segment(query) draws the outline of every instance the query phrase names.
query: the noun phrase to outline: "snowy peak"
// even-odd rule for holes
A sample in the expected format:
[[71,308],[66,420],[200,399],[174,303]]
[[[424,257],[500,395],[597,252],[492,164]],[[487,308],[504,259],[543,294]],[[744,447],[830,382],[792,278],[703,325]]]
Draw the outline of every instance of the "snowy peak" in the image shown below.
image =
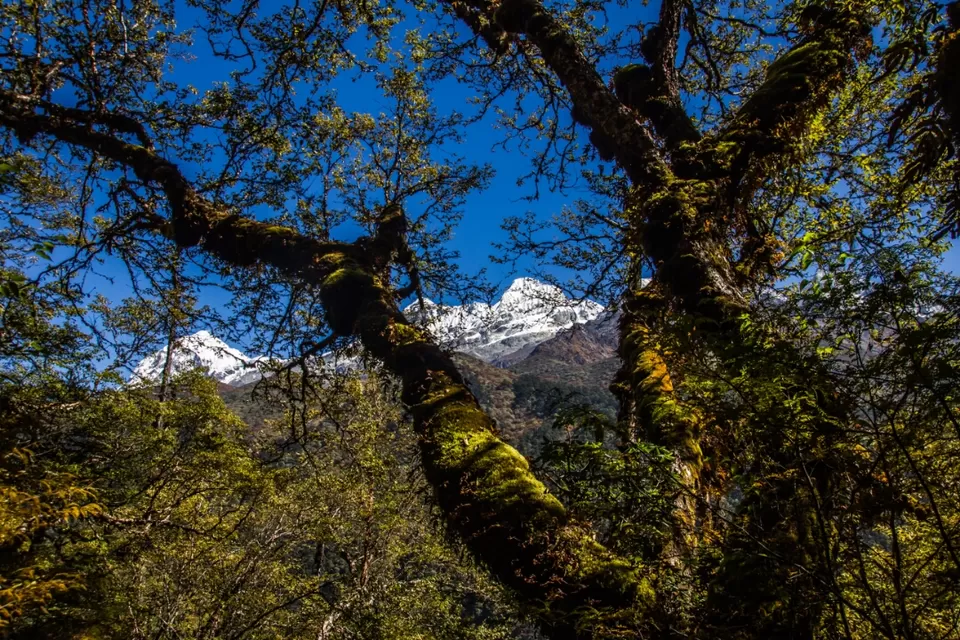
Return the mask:
[[475,356],[484,361],[497,363],[508,356],[529,349],[553,337],[561,331],[594,319],[604,311],[604,307],[592,301],[574,301],[567,298],[559,288],[531,278],[517,278],[506,290],[499,301],[492,305],[475,303],[459,306],[444,306],[425,300],[423,312],[416,302],[403,311],[412,320],[425,320],[426,326],[443,346]]
[[530,302],[563,303],[568,301],[559,288],[531,278],[522,277],[515,279],[505,291],[498,304],[524,304]]
[[[425,299],[422,312],[417,302],[403,311],[412,321],[423,322],[441,345],[502,366],[525,357],[538,345],[552,338],[562,331],[592,321],[603,313],[604,307],[592,301],[572,301],[558,288],[531,278],[519,278],[508,287],[498,302],[491,305],[478,302],[456,306],[444,306]],[[177,341],[172,360],[172,372],[177,373],[200,367],[206,368],[211,376],[219,382],[233,386],[240,386],[259,380],[263,374],[257,365],[267,361],[262,357],[251,357],[228,345],[208,331],[199,331]],[[168,354],[166,347],[145,358],[134,370],[130,382],[155,383],[161,379]],[[327,363],[337,369],[353,366],[350,362],[338,363],[328,359]]]
[[[252,358],[231,347],[208,331],[203,330],[177,340],[174,350],[170,370],[175,374],[198,367],[205,367],[211,376],[218,381],[233,386],[238,386],[261,379],[262,375],[257,366],[261,358]],[[167,348],[165,347],[144,359],[135,369],[130,382],[156,382],[162,379],[164,369],[167,359]]]

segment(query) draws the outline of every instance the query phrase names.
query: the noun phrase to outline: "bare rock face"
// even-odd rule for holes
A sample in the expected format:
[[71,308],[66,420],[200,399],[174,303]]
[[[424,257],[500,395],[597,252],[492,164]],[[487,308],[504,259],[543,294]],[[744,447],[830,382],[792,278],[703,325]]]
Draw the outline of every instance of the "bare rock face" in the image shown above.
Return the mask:
[[503,365],[521,358],[536,346],[552,338],[562,331],[595,319],[603,313],[604,307],[592,301],[574,301],[567,298],[559,288],[528,278],[519,278],[513,282],[495,304],[475,303],[459,306],[442,306],[426,300],[422,311],[418,302],[406,308],[403,312],[413,320],[423,321],[441,344],[455,351],[468,354],[486,362]]

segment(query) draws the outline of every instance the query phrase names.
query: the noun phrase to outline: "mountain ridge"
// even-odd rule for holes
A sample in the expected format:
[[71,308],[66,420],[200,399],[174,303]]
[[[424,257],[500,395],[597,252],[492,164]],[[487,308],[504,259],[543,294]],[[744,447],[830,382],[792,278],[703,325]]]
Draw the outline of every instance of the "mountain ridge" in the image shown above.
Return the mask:
[[[559,288],[531,278],[517,278],[504,292],[500,299],[493,304],[478,302],[455,306],[440,305],[425,298],[422,311],[418,302],[408,305],[403,311],[408,318],[425,326],[443,347],[500,367],[508,367],[533,355],[539,346],[577,327],[594,324],[607,314],[603,306],[590,300],[575,301],[567,298]],[[204,366],[213,378],[223,384],[238,387],[257,381],[262,377],[261,365],[269,361],[264,356],[249,356],[227,344],[205,329],[179,339],[173,356],[172,371],[177,372]],[[135,368],[131,378],[131,383],[149,383],[161,379],[167,358],[165,347],[143,359]]]
[[590,300],[575,301],[567,298],[559,288],[531,278],[517,278],[506,290],[498,301],[491,305],[478,302],[455,306],[444,306],[425,299],[422,311],[419,303],[410,304],[403,311],[412,321],[426,321],[426,326],[442,345],[454,351],[468,354],[486,362],[493,362],[552,338],[562,330],[591,321],[604,312],[604,307]]
[[[258,380],[263,376],[257,364],[266,361],[262,356],[251,357],[225,343],[207,330],[201,330],[177,340],[171,364],[171,372],[175,374],[198,367],[204,367],[217,382],[231,386],[242,386]],[[168,346],[161,349],[146,357],[135,367],[130,379],[130,383],[148,383],[157,382],[162,378],[167,359]]]

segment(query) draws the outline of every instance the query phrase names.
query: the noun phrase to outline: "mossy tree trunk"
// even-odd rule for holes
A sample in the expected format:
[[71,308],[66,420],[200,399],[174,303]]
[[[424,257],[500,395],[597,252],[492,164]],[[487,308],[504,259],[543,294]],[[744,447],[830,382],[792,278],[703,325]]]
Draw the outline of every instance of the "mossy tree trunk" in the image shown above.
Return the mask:
[[[742,103],[730,124],[703,137],[681,110],[673,75],[682,3],[663,2],[659,23],[647,35],[641,47],[647,65],[629,65],[614,76],[614,92],[605,86],[567,28],[537,0],[505,0],[486,16],[513,38],[535,43],[545,63],[569,93],[577,122],[589,128],[600,153],[615,159],[633,184],[626,206],[629,224],[627,253],[646,256],[655,266],[654,278],[676,309],[689,317],[707,348],[733,369],[773,354],[786,359],[789,378],[809,384],[823,384],[822,401],[808,408],[821,440],[846,418],[843,408],[830,403],[830,383],[823,366],[781,341],[743,331],[743,319],[751,314],[744,287],[774,267],[779,249],[774,239],[763,234],[748,205],[765,177],[802,154],[796,143],[844,85],[859,53],[867,50],[871,36],[865,10],[855,3],[842,7],[826,2],[812,5],[801,13],[796,43],[769,65],[764,83]],[[719,619],[729,612],[730,597],[748,604],[734,624],[757,637],[808,637],[819,613],[807,600],[818,580],[812,518],[829,518],[829,505],[819,498],[830,490],[829,463],[812,460],[814,478],[804,485],[789,473],[783,478],[768,478],[769,490],[756,493],[744,507],[747,540],[731,538],[730,557],[717,575],[710,604],[718,627],[729,627]],[[700,468],[701,452],[694,424],[677,409],[663,356],[651,337],[643,295],[630,297],[623,306],[621,355],[623,364],[616,387],[622,403],[620,424],[641,425],[646,435],[671,446],[693,476]],[[743,562],[775,546],[777,562]],[[792,455],[772,438],[772,457],[787,461]],[[790,577],[791,589],[783,589],[783,562],[799,567]],[[781,515],[775,507],[790,498],[796,506],[795,512]],[[693,482],[705,502],[702,483]],[[785,432],[787,423],[770,427]]]
[[[351,243],[324,242],[224,210],[197,194],[175,165],[145,146],[133,145],[94,129],[104,115],[50,106],[41,114],[14,94],[0,94],[0,123],[25,139],[44,134],[91,150],[133,170],[142,181],[162,188],[170,203],[171,219],[145,219],[141,226],[163,233],[182,248],[196,247],[233,266],[266,264],[319,289],[329,326],[340,335],[355,336],[400,379],[419,434],[426,472],[448,520],[479,559],[539,613],[545,627],[557,638],[613,637],[654,627],[656,596],[649,577],[595,543],[590,530],[571,520],[563,507],[530,472],[525,459],[495,436],[491,424],[448,356],[400,313],[384,272],[391,262],[404,263],[406,250],[399,211],[383,217],[377,235]],[[745,207],[763,175],[792,157],[792,144],[843,83],[855,54],[868,35],[857,13],[822,8],[808,12],[800,40],[769,67],[766,82],[743,105],[729,126],[704,138],[680,110],[669,63],[676,50],[680,3],[664,3],[659,27],[643,52],[653,70],[626,69],[610,91],[562,24],[537,0],[506,0],[495,7],[478,1],[452,6],[491,46],[502,48],[519,33],[534,43],[569,94],[583,122],[605,142],[634,185],[627,209],[635,251],[653,259],[659,295],[696,320],[705,341],[722,358],[739,365],[770,345],[741,332],[740,317],[750,311],[741,285],[769,259],[771,244],[756,232]],[[813,490],[791,477],[773,481],[744,508],[747,538],[733,540],[712,592],[711,607],[722,616],[732,597],[752,605],[735,624],[759,636],[807,637],[817,613],[806,601],[816,562],[811,524],[818,491],[829,487],[828,464],[817,464]],[[652,299],[636,291],[624,306],[619,385],[621,423],[675,450],[690,491],[703,498],[699,474],[702,462],[697,423],[677,403],[665,360],[650,325]],[[770,588],[783,582],[782,563],[747,562],[770,544],[802,570],[791,591]],[[798,380],[818,367],[787,347],[784,351]],[[663,154],[656,139],[637,118],[635,109],[647,117],[672,151]],[[826,415],[822,430],[828,431],[840,412],[826,403],[809,410]],[[785,517],[773,507],[789,495],[796,508]],[[741,263],[734,263],[730,237],[742,238]],[[678,509],[689,525],[690,504]]]
[[667,301],[658,291],[656,283],[652,282],[643,287],[627,293],[621,307],[618,353],[621,361],[621,366],[611,387],[619,402],[618,427],[621,440],[628,444],[641,440],[662,446],[674,452],[674,471],[678,481],[676,493],[672,541],[665,547],[664,558],[669,565],[681,567],[690,560],[703,532],[700,513],[703,497],[701,478],[703,455],[700,445],[700,424],[694,412],[680,403],[676,395],[663,348],[658,341],[656,330],[663,325],[669,312]]
[[423,330],[411,324],[398,309],[395,294],[384,277],[386,266],[407,254],[402,213],[396,206],[385,209],[374,236],[351,243],[326,242],[304,236],[291,229],[254,220],[225,211],[198,194],[174,164],[148,149],[93,130],[69,118],[38,114],[19,107],[10,96],[0,96],[0,123],[23,135],[45,135],[95,151],[133,170],[141,180],[161,187],[169,199],[171,219],[147,218],[141,224],[174,240],[180,248],[196,247],[233,266],[267,265],[318,289],[329,327],[338,335],[358,337],[364,348],[401,380],[405,405],[409,406],[419,438],[425,471],[451,528],[456,531],[482,564],[520,596],[527,607],[537,612],[544,628],[555,638],[587,638],[618,637],[650,627],[655,616],[654,576],[603,548],[588,527],[571,519],[562,505],[531,472],[524,456],[495,436],[493,424],[466,385],[452,360]]

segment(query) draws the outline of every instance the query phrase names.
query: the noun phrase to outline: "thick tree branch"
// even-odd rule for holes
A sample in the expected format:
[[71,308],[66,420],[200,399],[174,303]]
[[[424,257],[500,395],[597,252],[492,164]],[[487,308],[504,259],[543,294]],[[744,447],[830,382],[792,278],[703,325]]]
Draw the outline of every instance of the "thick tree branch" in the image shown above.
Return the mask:
[[[611,146],[609,150],[620,163],[636,188],[627,209],[646,253],[667,270],[660,278],[690,309],[720,322],[739,315],[743,302],[729,267],[729,251],[724,240],[705,232],[704,222],[696,212],[696,206],[703,197],[703,189],[692,185],[696,193],[689,193],[691,185],[681,184],[657,152],[654,140],[629,107],[621,103],[605,85],[593,66],[587,61],[574,37],[538,0],[504,0],[496,11],[495,19],[506,31],[524,35],[539,48],[545,62],[568,91],[574,104],[575,117]],[[738,311],[729,312],[723,309],[734,305]]]
[[676,396],[662,348],[655,335],[655,327],[668,315],[668,301],[660,294],[656,283],[649,283],[644,287],[627,293],[621,307],[618,350],[621,366],[610,389],[617,396],[619,403],[618,425],[623,440],[629,442],[643,440],[668,448],[676,455],[674,469],[683,486],[677,498],[674,519],[673,547],[665,555],[675,562],[682,556],[688,557],[697,543],[697,503],[693,498],[700,494],[703,457],[700,445],[700,422],[692,412],[683,408]]
[[636,184],[647,185],[658,185],[668,178],[669,171],[657,152],[654,140],[632,111],[618,100],[586,58],[576,40],[566,27],[538,0],[503,0],[492,16],[495,22],[508,33],[522,34],[539,49],[545,62],[569,93],[581,122],[610,142],[612,154]]
[[764,82],[741,106],[732,122],[707,138],[699,145],[688,149],[691,155],[676,164],[676,172],[683,177],[725,180],[730,199],[747,203],[757,186],[758,168],[771,169],[770,164],[794,152],[807,132],[814,117],[828,107],[832,98],[845,83],[854,64],[854,56],[865,51],[870,41],[870,26],[864,14],[848,9],[832,8],[828,4],[812,5],[803,12],[799,26],[805,34],[798,42],[769,65]]
[[497,54],[501,55],[507,52],[509,45],[509,35],[498,25],[491,21],[489,16],[478,1],[466,2],[459,0],[450,0],[449,4],[458,18],[468,25],[474,33],[484,40],[488,47]]
[[726,237],[732,225],[739,223],[748,236],[743,251],[752,253],[751,262],[773,255],[764,239],[757,237],[757,225],[745,215],[745,207],[772,165],[796,149],[796,141],[802,139],[814,117],[823,110],[845,82],[856,52],[862,50],[869,41],[869,26],[862,15],[846,10],[828,9],[814,5],[805,12],[807,36],[770,65],[765,82],[743,105],[731,125],[697,143],[684,143],[674,157],[673,168],[678,178],[666,188],[638,202],[638,213],[644,222],[643,247],[660,265],[659,277],[680,300],[689,312],[708,317],[723,329],[720,333],[727,340],[738,316],[745,310]]
[[676,149],[681,143],[698,141],[701,136],[683,106],[680,95],[678,72],[676,66],[677,50],[683,12],[687,7],[687,0],[662,0],[658,24],[645,34],[641,43],[641,52],[649,65],[631,64],[618,71],[614,78],[614,84],[617,97],[625,104],[634,108],[651,121],[655,131],[665,142],[668,149]]
[[4,92],[3,98],[13,103],[19,103],[25,108],[39,108],[50,115],[71,120],[78,123],[84,123],[91,126],[96,125],[104,126],[118,132],[134,135],[145,148],[152,149],[153,145],[145,127],[138,120],[125,114],[109,112],[94,112],[81,109],[61,106],[32,96],[21,95],[10,92]]
[[553,637],[567,639],[618,637],[650,627],[655,595],[652,586],[633,564],[610,553],[595,541],[591,529],[571,520],[563,506],[530,471],[526,459],[495,436],[493,424],[466,385],[452,360],[424,331],[409,323],[399,311],[383,270],[384,256],[403,252],[401,212],[392,209],[383,215],[376,235],[351,244],[320,241],[291,230],[226,212],[197,193],[174,164],[141,146],[133,145],[57,116],[35,114],[0,94],[0,124],[26,138],[42,134],[95,152],[134,171],[139,178],[164,190],[174,215],[166,231],[182,247],[194,246],[227,263],[240,267],[262,263],[318,287],[329,327],[339,335],[354,336],[402,382],[403,398],[413,416],[426,473],[451,528],[459,534],[481,563],[539,613],[544,627]]

